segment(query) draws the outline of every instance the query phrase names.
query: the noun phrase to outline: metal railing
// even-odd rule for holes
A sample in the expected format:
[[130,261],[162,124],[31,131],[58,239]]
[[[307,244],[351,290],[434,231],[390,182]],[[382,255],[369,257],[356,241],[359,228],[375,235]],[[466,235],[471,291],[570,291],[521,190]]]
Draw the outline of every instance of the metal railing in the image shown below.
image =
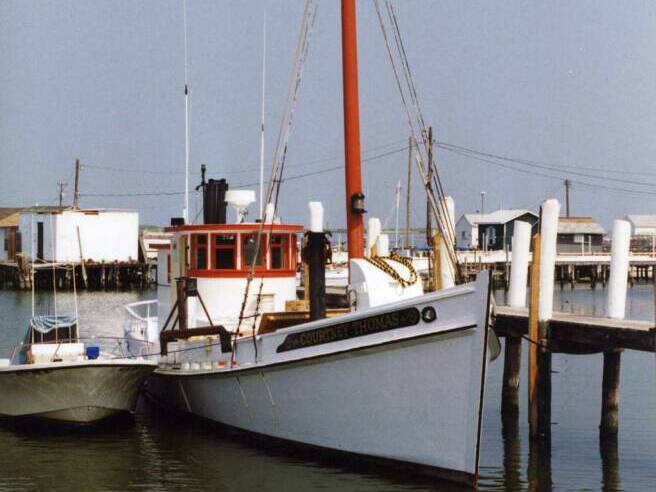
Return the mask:
[[131,303],[125,306],[124,306],[126,313],[124,321],[124,333],[138,334],[145,340],[148,332],[149,324],[157,321],[157,300],[147,300]]
[[[144,340],[138,349],[128,349],[129,339],[122,337],[100,336],[91,336],[87,337],[81,337],[65,341],[53,341],[40,343],[37,345],[48,345],[57,346],[50,358],[50,362],[55,362],[62,360],[58,357],[60,348],[68,344],[77,343],[83,343],[86,351],[80,356],[87,358],[86,348],[94,346],[99,347],[99,352],[98,359],[123,359],[147,357],[151,355],[154,349],[154,344]],[[0,354],[12,354],[8,357],[10,366],[22,362],[16,358],[20,353],[27,353],[32,344],[23,342],[13,345],[6,345],[0,346]]]

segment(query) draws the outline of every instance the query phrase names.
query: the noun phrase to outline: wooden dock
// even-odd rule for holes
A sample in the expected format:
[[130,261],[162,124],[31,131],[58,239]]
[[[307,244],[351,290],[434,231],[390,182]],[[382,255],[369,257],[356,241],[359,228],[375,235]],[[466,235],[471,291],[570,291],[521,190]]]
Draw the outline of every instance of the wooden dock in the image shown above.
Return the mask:
[[[600,435],[605,438],[617,436],[619,424],[620,380],[621,354],[625,349],[656,353],[656,327],[653,322],[592,317],[556,312],[544,328],[545,336],[533,341],[529,335],[529,310],[525,308],[513,308],[506,306],[497,306],[495,310],[494,330],[498,336],[505,338],[505,344],[502,405],[502,415],[517,415],[519,410],[518,391],[520,380],[522,340],[528,340],[530,348],[540,353],[536,362],[529,362],[529,389],[534,384],[538,410],[546,419],[537,423],[536,436],[547,441],[550,439],[551,391],[551,353],[585,354],[603,353],[604,361],[603,368],[602,401],[600,424]],[[546,366],[540,366],[540,358],[548,360]]]
[[[149,286],[155,282],[156,276],[153,270],[157,267],[151,263],[135,262],[100,262],[84,261],[54,269],[44,268],[35,270],[34,283],[34,289],[52,289],[54,285],[58,289],[73,290],[74,281],[77,289],[88,289],[99,290],[110,289],[114,290],[123,289],[144,288]],[[30,265],[18,262],[0,262],[0,288],[4,288],[20,290],[28,290],[32,288],[31,282]]]

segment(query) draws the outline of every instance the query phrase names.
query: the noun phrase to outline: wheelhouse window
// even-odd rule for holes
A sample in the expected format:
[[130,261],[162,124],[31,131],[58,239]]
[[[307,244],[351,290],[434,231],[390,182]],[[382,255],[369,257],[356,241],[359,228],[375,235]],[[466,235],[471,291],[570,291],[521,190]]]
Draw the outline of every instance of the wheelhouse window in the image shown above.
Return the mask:
[[[243,251],[242,255],[244,267],[249,268],[254,262],[256,268],[263,268],[263,262],[265,242],[264,237],[263,237],[258,249],[257,244],[258,240],[256,234],[242,236],[243,247]],[[257,257],[255,257],[256,251],[257,249]]]
[[207,234],[191,234],[191,269],[206,269],[208,266],[208,245],[207,243],[208,239]]
[[288,256],[289,244],[289,235],[285,234],[272,234],[270,243],[271,253],[271,269],[290,269]]
[[220,270],[231,270],[235,269],[236,259],[236,236],[233,234],[218,234],[212,236],[214,252],[212,268]]

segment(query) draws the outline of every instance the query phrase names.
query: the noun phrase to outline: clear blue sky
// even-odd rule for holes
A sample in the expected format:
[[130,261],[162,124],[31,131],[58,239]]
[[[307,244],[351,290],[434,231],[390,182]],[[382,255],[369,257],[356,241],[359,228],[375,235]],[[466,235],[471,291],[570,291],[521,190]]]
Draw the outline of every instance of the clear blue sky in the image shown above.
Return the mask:
[[[447,192],[455,197],[457,215],[479,208],[479,191],[486,190],[486,207],[532,207],[548,196],[563,197],[562,178],[573,178],[573,214],[594,216],[605,225],[629,213],[656,213],[656,120],[656,3],[600,1],[490,2],[407,0],[395,2],[425,116],[439,140],[500,155],[568,166],[568,173],[503,161],[484,162],[441,150],[436,157]],[[55,203],[58,181],[66,180],[71,191],[74,158],[79,157],[86,166],[81,177],[82,193],[177,192],[183,189],[184,145],[182,1],[0,1],[0,206]],[[213,177],[225,176],[233,186],[258,181],[262,17],[266,8],[268,22],[267,157],[270,162],[281,113],[303,6],[303,1],[222,1],[188,0],[188,20],[192,100],[191,161],[194,171],[205,161]],[[343,159],[339,1],[321,0],[319,6],[288,156],[288,176],[340,165]],[[365,157],[402,147],[409,134],[371,1],[358,1],[362,149]],[[308,200],[324,201],[329,226],[343,225],[343,173],[334,171],[284,184],[280,207],[284,220],[305,223]],[[407,157],[404,151],[362,164],[369,212],[383,218],[391,212],[396,181],[405,178]],[[143,223],[164,224],[181,210],[182,196],[148,197],[82,197],[82,206],[139,208]],[[413,196],[413,217],[417,226],[424,220],[424,196]],[[128,169],[133,172],[97,169],[90,166]],[[632,192],[596,188],[594,183]]]

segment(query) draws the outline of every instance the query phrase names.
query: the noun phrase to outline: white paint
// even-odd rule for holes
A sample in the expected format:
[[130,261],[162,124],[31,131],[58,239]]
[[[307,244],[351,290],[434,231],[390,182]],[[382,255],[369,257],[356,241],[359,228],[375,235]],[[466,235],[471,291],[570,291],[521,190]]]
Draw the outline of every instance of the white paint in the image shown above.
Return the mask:
[[384,257],[389,256],[389,236],[386,234],[380,234],[377,239],[376,243],[376,247],[378,256]]
[[[152,361],[129,359],[113,359],[102,355],[99,359],[11,365],[0,367],[0,415],[13,416],[36,416],[74,422],[92,422],[121,411],[133,411],[143,380],[155,369],[156,364]],[[62,347],[68,344],[58,344]]]
[[[170,353],[149,381],[149,389],[165,402],[181,410],[252,432],[328,448],[475,474],[478,420],[483,391],[481,374],[487,363],[485,356],[485,325],[488,275],[481,275],[476,283],[341,316],[303,324],[256,337],[258,360],[254,355],[253,341],[249,336],[238,339],[235,354],[222,354],[218,345],[207,347],[205,339],[186,342],[184,347],[200,349],[174,353],[177,343],[169,344]],[[436,321],[421,321],[417,325],[284,352],[276,351],[288,335],[346,322],[355,323],[364,317],[411,308],[421,311],[430,305],[438,314]],[[184,360],[185,355],[198,363],[211,362],[211,370],[191,371],[191,364]],[[439,333],[467,326],[472,328],[447,335]],[[183,369],[171,369],[169,365],[177,359]],[[232,369],[228,361],[234,355],[236,364]],[[239,371],[245,368],[256,368],[252,371]]]
[[[214,324],[220,324],[230,331],[236,330],[238,323],[238,319],[246,288],[247,278],[197,278],[197,286]],[[259,312],[285,311],[285,301],[296,300],[296,279],[294,275],[288,277],[265,277],[262,289],[262,297],[259,308]],[[197,298],[190,298],[188,308],[188,326],[192,327],[208,325],[207,318]],[[250,289],[244,313],[246,317],[253,315],[256,311],[257,297],[260,287],[261,278],[254,278],[250,285]],[[248,318],[241,323],[240,331],[250,333],[253,325],[253,318]]]
[[615,220],[613,225],[611,249],[611,257],[610,274],[608,288],[608,302],[607,313],[610,318],[620,319],[624,319],[625,315],[625,311],[627,290],[627,280],[629,265],[629,254],[631,227],[629,222],[624,220]]
[[324,208],[321,202],[312,201],[308,203],[310,218],[310,231],[317,233],[323,232],[324,212]]
[[[391,303],[404,299],[414,298],[423,294],[423,287],[419,279],[412,285],[404,288],[391,276],[366,260],[353,258],[350,262],[350,283],[348,289],[349,298],[356,310],[360,310]],[[390,267],[397,271],[402,278],[409,279],[410,274],[407,268],[401,264],[390,260],[381,260],[386,262]]]
[[514,232],[512,240],[512,259],[508,303],[512,307],[525,307],[526,303],[526,298],[531,235],[531,224],[523,221],[514,221]]
[[268,203],[266,206],[264,216],[265,214],[265,219],[264,219],[266,224],[270,224],[274,222],[275,220],[275,205],[272,203]]
[[540,275],[539,290],[540,296],[538,310],[538,317],[539,321],[546,321],[551,319],[553,314],[553,300],[554,278],[556,255],[558,221],[560,210],[560,205],[557,199],[549,199],[543,202],[541,209],[541,228]]
[[237,215],[236,223],[242,223],[248,212],[248,206],[256,201],[255,190],[241,190],[237,189],[235,190],[227,190],[225,197],[225,201],[229,204],[234,207]]
[[376,241],[381,232],[381,223],[379,219],[375,217],[372,217],[368,219],[367,233],[366,252],[366,256],[371,256],[371,251],[372,247],[376,244]]
[[80,249],[78,241],[77,229],[79,228],[84,260],[92,260],[96,262],[125,262],[138,260],[139,228],[139,217],[137,212],[124,210],[89,210],[85,209],[75,210],[70,209],[57,213],[36,213],[29,210],[21,213],[19,227],[22,237],[23,249],[25,253],[31,252],[31,258],[37,255],[38,222],[43,222],[43,259],[47,261],[66,262],[80,262]]
[[444,229],[445,233],[441,244],[440,251],[441,286],[443,289],[455,286],[455,267],[450,254],[455,247],[455,238],[453,237],[455,233],[455,207],[453,198],[449,196],[444,198],[444,206],[446,210],[448,223]]

